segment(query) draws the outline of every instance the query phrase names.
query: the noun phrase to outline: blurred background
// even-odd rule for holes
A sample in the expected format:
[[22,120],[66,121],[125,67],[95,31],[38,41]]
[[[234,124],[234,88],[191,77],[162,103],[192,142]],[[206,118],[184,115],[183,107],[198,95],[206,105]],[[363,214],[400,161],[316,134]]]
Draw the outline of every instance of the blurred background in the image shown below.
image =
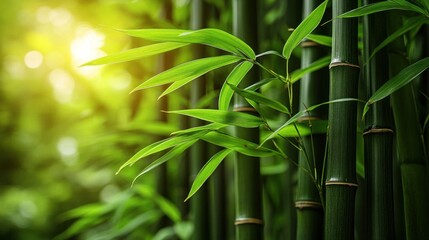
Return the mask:
[[[163,1],[135,0],[47,0],[43,1],[25,0],[1,0],[0,5],[0,158],[0,239],[34,239],[73,238],[78,232],[82,239],[111,239],[126,234],[132,239],[131,233],[149,240],[154,232],[151,228],[164,213],[175,216],[177,209],[167,202],[158,208],[160,202],[153,188],[153,177],[145,177],[133,189],[130,184],[141,168],[128,168],[117,175],[114,174],[124,162],[143,146],[174,130],[178,126],[159,121],[156,89],[128,94],[132,89],[145,79],[159,71],[159,56],[129,63],[94,67],[78,67],[83,63],[98,57],[142,45],[147,43],[126,36],[114,29],[166,27],[188,28],[188,0],[173,1],[172,18],[167,21],[162,16]],[[186,50],[180,56],[186,58]]]

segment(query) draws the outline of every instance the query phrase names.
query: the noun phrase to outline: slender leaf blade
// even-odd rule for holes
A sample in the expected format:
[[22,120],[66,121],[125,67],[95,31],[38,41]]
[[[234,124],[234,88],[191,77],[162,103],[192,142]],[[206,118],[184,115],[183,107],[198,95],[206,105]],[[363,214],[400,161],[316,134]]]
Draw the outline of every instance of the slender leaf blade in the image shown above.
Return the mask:
[[333,100],[331,101],[325,102],[308,107],[308,108],[297,113],[289,119],[281,126],[273,132],[270,134],[264,139],[263,140],[260,145],[261,146],[264,144],[269,140],[281,134],[280,133],[280,132],[290,125],[293,124],[298,121],[300,117],[302,117],[306,115],[313,110],[320,107],[324,105],[342,102],[352,101],[356,101],[361,102],[361,100],[353,98],[342,98],[340,99]]
[[133,183],[141,176],[147,173],[162,164],[180,155],[181,154],[188,148],[196,142],[199,140],[197,138],[196,140],[192,140],[188,142],[178,145],[174,147],[169,151],[161,157],[157,159],[143,169],[143,171],[136,176],[133,181]]
[[186,201],[193,196],[213,173],[219,165],[229,154],[233,152],[233,150],[231,149],[224,149],[212,156],[202,168],[197,175],[191,187],[191,189],[186,199],[184,200]]
[[208,72],[221,67],[237,62],[241,60],[241,58],[236,56],[230,55],[225,55],[221,56],[211,57],[199,59],[193,61],[187,62],[167,70],[156,75],[147,80],[133,90],[134,91],[162,85],[178,81],[182,84],[186,84],[186,83],[195,79]]
[[352,10],[342,14],[337,17],[340,18],[345,18],[358,17],[368,15],[374,13],[391,10],[399,10],[412,11],[420,13],[424,13],[424,11],[415,5],[412,4],[404,1],[405,2],[389,1],[382,1],[376,3],[365,5]]
[[236,66],[230,73],[227,78],[221,89],[219,97],[219,103],[218,101],[219,110],[228,110],[229,104],[232,98],[234,91],[225,83],[227,82],[232,85],[237,86],[253,66],[253,63],[246,61],[244,61]]
[[206,133],[201,139],[210,143],[239,152],[245,155],[257,157],[268,157],[276,155],[283,156],[278,152],[273,150],[265,147],[261,147],[254,143],[240,138],[234,137],[224,133],[217,132],[217,131]]
[[184,110],[168,111],[168,113],[180,114],[210,122],[232,125],[247,128],[253,128],[258,127],[265,122],[260,118],[256,116],[250,114],[239,112],[235,112],[222,110],[212,109],[186,109]]
[[320,69],[328,66],[331,60],[331,56],[328,56],[321,58],[313,62],[308,66],[306,68],[298,69],[291,73],[290,78],[291,78],[291,82],[294,83],[300,79],[306,74],[316,71]]
[[172,135],[177,135],[184,134],[201,131],[207,131],[207,130],[211,131],[218,130],[222,128],[228,126],[225,124],[215,123],[211,123],[209,124],[190,128],[177,131],[173,132]]
[[162,53],[169,51],[188,45],[187,43],[166,42],[164,43],[159,43],[141,47],[137,48],[130,49],[125,51],[109,55],[93,60],[82,65],[83,66],[91,66],[96,65],[109,64],[120,63],[134,60]]
[[378,89],[369,99],[364,108],[364,115],[368,110],[370,105],[385,98],[389,96],[396,91],[409,83],[413,80],[420,74],[424,71],[429,68],[429,57],[420,60],[410,65],[402,70],[395,76],[389,80]]
[[240,39],[222,30],[209,28],[197,30],[162,29],[141,29],[119,30],[131,36],[137,37],[153,41],[191,43],[202,44],[214,47],[241,56],[245,55],[246,58],[255,59],[255,54],[251,47]]
[[324,14],[328,1],[324,1],[311,13],[306,17],[292,33],[286,42],[283,49],[283,55],[286,59],[290,59],[291,54],[294,49],[298,46],[300,42],[312,32],[320,23]]
[[408,32],[419,28],[426,22],[427,24],[428,20],[423,16],[416,16],[418,17],[411,18],[404,22],[404,25],[402,26],[393,33],[391,34],[376,47],[372,53],[367,61],[369,61],[376,53],[399,37]]
[[332,46],[332,38],[333,37],[329,36],[314,34],[308,34],[306,38],[323,46],[330,47]]
[[235,86],[228,83],[229,86],[237,93],[241,96],[245,98],[253,101],[259,103],[257,104],[262,104],[267,106],[275,110],[288,114],[290,113],[288,108],[286,106],[279,102],[275,100],[268,98],[261,94],[256,92],[244,89],[241,89]]
[[180,144],[198,139],[202,136],[208,132],[206,131],[201,131],[197,132],[185,135],[175,136],[153,143],[145,147],[139,151],[134,155],[120,167],[116,174],[118,174],[124,167],[133,165],[134,163],[143,158],[158,152],[162,151]]

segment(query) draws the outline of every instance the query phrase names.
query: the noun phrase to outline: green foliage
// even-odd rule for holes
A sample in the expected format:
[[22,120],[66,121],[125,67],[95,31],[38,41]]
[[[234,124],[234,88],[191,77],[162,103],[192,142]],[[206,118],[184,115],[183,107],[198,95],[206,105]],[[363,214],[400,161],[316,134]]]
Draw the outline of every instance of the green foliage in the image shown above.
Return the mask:
[[193,183],[189,193],[185,200],[185,201],[192,197],[201,187],[206,181],[213,173],[219,165],[229,154],[233,152],[233,150],[231,149],[225,149],[221,151],[212,156],[202,168],[200,171],[197,175]]
[[292,33],[285,44],[283,50],[283,55],[286,59],[290,59],[293,49],[298,46],[300,42],[312,32],[320,23],[325,12],[326,7],[329,1],[324,1],[320,6],[315,9],[308,17],[303,20],[300,24]]
[[234,36],[218,29],[204,29],[192,31],[190,30],[166,29],[140,29],[136,30],[120,30],[123,32],[131,36],[137,37],[153,41],[174,42],[188,43],[203,44],[210,46],[247,58],[254,59],[255,55],[252,49],[245,43],[241,40]]
[[401,88],[408,84],[424,71],[429,68],[429,57],[422,59],[415,63],[410,65],[402,70],[398,74],[388,81],[375,92],[369,99],[365,106],[364,111],[364,115],[368,111],[369,105],[381,100],[389,96],[396,91]]

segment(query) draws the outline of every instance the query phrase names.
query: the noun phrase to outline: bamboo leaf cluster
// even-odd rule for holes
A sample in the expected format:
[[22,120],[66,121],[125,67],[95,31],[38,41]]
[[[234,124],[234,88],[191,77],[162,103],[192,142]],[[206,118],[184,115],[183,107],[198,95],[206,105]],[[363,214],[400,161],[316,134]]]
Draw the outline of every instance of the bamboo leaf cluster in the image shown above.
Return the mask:
[[[118,172],[140,160],[156,154],[163,153],[141,171],[136,178],[177,157],[197,143],[204,142],[218,147],[196,175],[185,201],[193,197],[210,178],[225,159],[236,157],[236,169],[238,196],[236,224],[239,240],[253,235],[255,240],[260,236],[262,223],[260,195],[249,201],[257,205],[255,212],[244,210],[252,208],[240,197],[253,190],[258,192],[260,180],[260,161],[264,159],[281,159],[283,164],[298,164],[299,172],[296,205],[298,216],[298,239],[311,239],[324,234],[324,239],[353,239],[355,232],[355,202],[363,201],[356,197],[356,189],[361,188],[367,195],[365,201],[369,206],[369,215],[363,217],[376,225],[368,232],[374,240],[379,236],[394,236],[392,228],[384,224],[379,212],[392,210],[393,187],[394,155],[399,155],[397,186],[403,193],[403,206],[405,215],[407,236],[423,236],[410,234],[410,231],[425,232],[414,220],[416,214],[409,205],[428,197],[427,189],[422,193],[413,183],[426,181],[428,160],[420,138],[419,113],[415,112],[416,106],[415,88],[410,86],[429,68],[429,57],[423,55],[413,63],[405,64],[409,59],[391,57],[398,52],[406,52],[403,39],[412,40],[409,36],[414,36],[429,23],[428,5],[426,1],[411,2],[402,0],[369,1],[358,8],[357,1],[332,0],[332,5],[327,1],[307,2],[306,16],[285,41],[281,54],[274,50],[258,54],[257,40],[249,25],[235,31],[235,36],[219,29],[209,28],[194,30],[166,29],[137,29],[120,31],[130,36],[157,42],[153,44],[106,56],[89,62],[84,65],[94,65],[127,62],[192,45],[204,45],[222,51],[223,55],[199,57],[166,70],[146,80],[135,88],[132,92],[169,84],[160,97],[165,96],[193,81],[198,83],[200,77],[229,65],[233,66],[221,81],[216,107],[169,110],[164,112],[194,119],[201,124],[173,132],[169,137],[144,147],[121,166]],[[402,24],[393,27],[390,35],[378,35],[374,33],[375,16],[400,12],[405,20]],[[273,83],[281,84],[285,99],[278,101],[261,90],[270,88]],[[363,59],[359,63],[358,17],[364,17],[364,40]],[[272,58],[284,64],[286,70],[280,73],[265,65],[262,58]],[[289,73],[289,64],[301,43],[301,67]],[[413,108],[407,112],[413,120],[415,127],[410,133],[404,132],[408,126],[400,108]],[[301,84],[299,111],[292,104],[294,96],[292,89],[293,84]],[[286,141],[300,151],[299,161],[290,158],[290,153],[283,150]],[[319,31],[324,19],[329,17],[332,10],[332,20],[325,24],[332,24],[332,36],[326,31]],[[363,138],[365,142],[363,159],[357,159],[359,153],[357,138]],[[249,13],[236,13],[237,26],[246,19],[250,20]],[[248,9],[244,1],[238,0],[234,2],[234,9]],[[384,186],[389,189],[382,193],[385,199],[375,197],[375,193]],[[358,93],[361,84],[367,88],[365,94]],[[392,113],[395,118],[396,130],[389,120]],[[418,138],[411,143],[404,143],[404,138]],[[362,118],[367,122],[364,130],[359,124]],[[416,151],[405,145],[420,145]],[[358,179],[368,185],[363,188],[358,183]],[[308,224],[315,232],[305,232]],[[389,172],[379,177],[382,168]],[[255,1],[250,2],[251,8],[257,7]],[[397,147],[392,143],[396,135]],[[389,76],[387,62],[391,63]],[[252,182],[252,186],[247,186],[245,181]],[[258,71],[269,77],[264,79]],[[387,101],[390,96],[392,104]]]

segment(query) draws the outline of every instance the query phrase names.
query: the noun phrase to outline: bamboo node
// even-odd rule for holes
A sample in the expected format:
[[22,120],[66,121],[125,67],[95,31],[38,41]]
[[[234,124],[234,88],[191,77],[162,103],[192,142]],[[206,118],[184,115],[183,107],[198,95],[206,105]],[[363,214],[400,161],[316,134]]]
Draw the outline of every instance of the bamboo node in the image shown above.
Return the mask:
[[329,67],[329,68],[343,66],[351,67],[360,69],[360,66],[356,64],[349,63],[344,61],[342,61],[338,59],[333,59],[330,64]]
[[314,116],[301,116],[303,117],[299,117],[297,120],[298,123],[301,123],[307,121],[311,121],[322,120],[318,117]]
[[234,108],[233,111],[236,112],[257,112],[257,110],[255,108],[251,107],[236,107],[238,108]]
[[313,201],[296,201],[295,203],[295,207],[301,210],[305,208],[322,209],[323,209],[323,207],[321,203]]
[[354,187],[358,187],[358,185],[359,184],[350,182],[334,181],[326,181],[325,184],[325,186],[345,186]]
[[369,134],[382,133],[392,133],[393,135],[394,131],[392,129],[388,128],[372,128],[368,130],[363,133],[363,135]]
[[251,224],[263,225],[263,221],[261,219],[255,218],[237,218],[235,221],[234,225]]
[[301,42],[300,46],[304,48],[309,47],[317,47],[321,46],[321,45],[311,40],[305,40]]

